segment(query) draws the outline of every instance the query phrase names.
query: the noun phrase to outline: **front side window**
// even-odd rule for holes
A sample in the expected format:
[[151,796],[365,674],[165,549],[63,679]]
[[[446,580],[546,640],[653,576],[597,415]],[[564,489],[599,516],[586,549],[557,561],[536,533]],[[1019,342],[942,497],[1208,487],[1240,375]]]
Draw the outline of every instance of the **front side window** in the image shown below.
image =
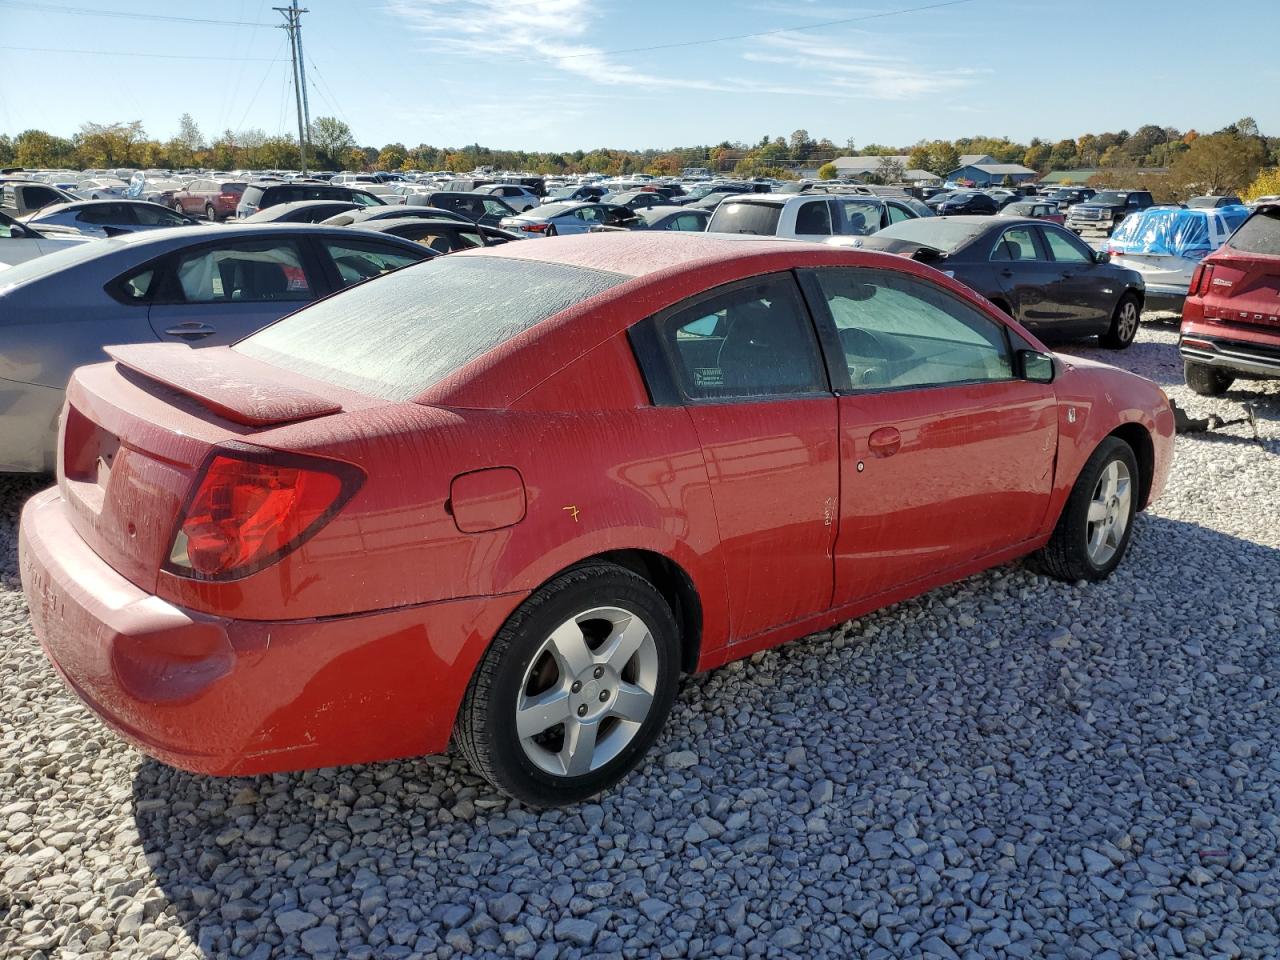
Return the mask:
[[178,226],[188,223],[187,218],[180,216],[173,212],[163,208],[139,205],[133,208],[138,224],[148,226]]
[[1046,241],[1053,260],[1062,263],[1087,263],[1092,262],[1093,256],[1083,244],[1074,237],[1053,229],[1044,229],[1042,235]]
[[420,261],[421,257],[416,257],[403,250],[386,247],[374,242],[353,240],[332,240],[325,237],[322,242],[333,261],[344,287],[383,275]]
[[894,223],[901,222],[910,219],[914,219],[914,214],[906,209],[894,203],[888,203],[889,222]]
[[511,211],[501,201],[495,200],[487,199],[482,201],[485,214],[500,217],[507,216]]
[[960,300],[920,279],[884,271],[855,268],[833,268],[813,270],[834,323],[854,390],[915,388],[1012,379],[1012,368],[1004,328]]
[[768,277],[704,299],[668,317],[662,325],[662,337],[684,396],[695,401],[813,394],[828,392],[812,323],[791,277]]
[[226,243],[189,252],[178,256],[175,267],[176,287],[170,294],[176,302],[197,303],[301,301],[313,299],[298,247],[292,241],[254,240]]
[[703,219],[693,214],[683,214],[677,216],[674,220],[670,228],[675,230],[684,231],[699,231],[703,230]]

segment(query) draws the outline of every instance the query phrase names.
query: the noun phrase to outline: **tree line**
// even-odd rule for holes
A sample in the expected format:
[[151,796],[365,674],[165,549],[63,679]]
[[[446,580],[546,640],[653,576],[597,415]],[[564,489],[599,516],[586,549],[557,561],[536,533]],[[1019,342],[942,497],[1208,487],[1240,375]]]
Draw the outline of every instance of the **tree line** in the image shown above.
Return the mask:
[[[667,149],[623,150],[605,148],[556,152],[498,150],[476,144],[459,147],[389,143],[380,147],[359,145],[349,125],[333,116],[315,119],[306,144],[310,169],[347,170],[446,170],[464,172],[483,166],[556,174],[585,173],[675,175],[687,167],[704,167],[723,174],[791,178],[846,154],[907,156],[906,168],[924,169],[943,177],[958,166],[961,154],[990,154],[997,162],[1021,164],[1043,174],[1053,170],[1099,169],[1098,180],[1145,178],[1159,192],[1168,192],[1193,183],[1227,191],[1245,189],[1264,168],[1280,165],[1280,137],[1263,136],[1254,120],[1247,117],[1210,134],[1150,124],[1137,128],[1048,142],[1033,137],[1028,143],[986,136],[918,142],[907,146],[873,143],[857,148],[852,138],[839,146],[827,138],[814,139],[803,128],[786,137],[766,135],[751,143],[732,141]],[[231,131],[207,139],[191,114],[182,115],[176,133],[165,141],[149,136],[140,122],[86,123],[70,138],[35,129],[0,137],[0,165],[33,168],[298,169],[302,161],[296,137],[269,134],[257,129]],[[901,173],[895,164],[883,174],[889,179]]]

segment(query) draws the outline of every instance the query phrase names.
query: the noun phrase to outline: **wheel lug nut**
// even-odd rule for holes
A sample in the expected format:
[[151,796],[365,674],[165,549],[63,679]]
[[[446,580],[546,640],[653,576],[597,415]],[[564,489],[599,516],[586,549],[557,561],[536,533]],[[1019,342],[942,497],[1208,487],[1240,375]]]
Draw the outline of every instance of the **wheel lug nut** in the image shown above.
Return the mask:
[[604,673],[604,668],[600,666],[597,666],[594,671],[594,676],[597,680],[602,677]]
[[582,687],[581,682],[576,681],[571,684],[571,692],[576,694],[580,692]]
[[578,706],[577,713],[580,716],[585,716],[588,710],[587,706],[585,704]]
[[609,697],[609,690],[604,690],[600,692],[599,698],[601,702],[607,701]]

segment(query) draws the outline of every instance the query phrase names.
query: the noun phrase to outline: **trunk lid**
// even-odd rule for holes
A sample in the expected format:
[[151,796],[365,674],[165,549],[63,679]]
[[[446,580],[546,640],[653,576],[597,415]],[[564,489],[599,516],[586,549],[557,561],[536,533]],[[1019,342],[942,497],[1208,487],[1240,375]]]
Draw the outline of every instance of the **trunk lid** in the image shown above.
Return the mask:
[[115,361],[79,368],[69,382],[58,447],[58,483],[77,533],[110,566],[141,589],[155,593],[160,570],[168,556],[178,518],[211,450],[235,441],[271,448],[265,435],[276,425],[335,414],[346,407],[375,405],[379,401],[331,388],[325,392],[343,400],[328,400],[309,389],[323,386],[221,347],[195,351],[179,343],[106,348]]
[[1204,314],[1207,319],[1265,327],[1271,329],[1280,328],[1280,256],[1248,254],[1224,247],[1206,259],[1206,267],[1212,266],[1213,271],[1208,290],[1204,295]]

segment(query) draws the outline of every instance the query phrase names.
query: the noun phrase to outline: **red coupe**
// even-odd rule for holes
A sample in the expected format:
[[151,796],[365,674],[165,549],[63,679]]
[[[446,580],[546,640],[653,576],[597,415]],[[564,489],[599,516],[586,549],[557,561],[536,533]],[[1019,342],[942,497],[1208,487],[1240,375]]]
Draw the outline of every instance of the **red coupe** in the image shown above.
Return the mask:
[[451,738],[495,786],[534,805],[579,801],[620,780],[657,740],[683,672],[706,670],[1026,554],[1065,580],[1104,579],[1123,558],[1135,515],[1161,493],[1170,463],[1174,421],[1165,395],[1150,381],[1099,363],[1057,357],[991,304],[932,268],[895,256],[776,240],[638,231],[472,250],[407,268],[307,307],[232,346],[195,351],[178,344],[109,347],[110,361],[76,371],[62,420],[57,486],[28,503],[21,526],[21,574],[36,630],[50,659],[75,692],[110,725],[150,755],[191,771],[243,775],[443,752]]

